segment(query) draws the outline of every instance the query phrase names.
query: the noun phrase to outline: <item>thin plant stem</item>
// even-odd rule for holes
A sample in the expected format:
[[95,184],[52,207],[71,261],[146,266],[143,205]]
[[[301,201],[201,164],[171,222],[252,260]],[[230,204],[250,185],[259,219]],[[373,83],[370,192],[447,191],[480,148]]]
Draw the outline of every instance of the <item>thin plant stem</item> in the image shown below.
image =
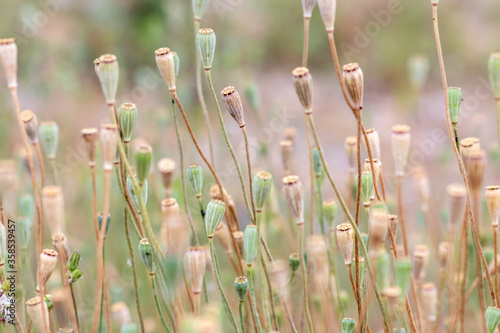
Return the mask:
[[304,120],[306,132],[307,143],[308,151],[309,166],[310,188],[310,202],[309,229],[309,233],[312,234],[314,225],[314,192],[315,194],[314,185],[314,164],[313,159],[312,146],[310,136],[310,131],[309,126],[307,122],[307,115],[308,114],[304,113]]
[[246,333],[245,324],[244,316],[243,311],[243,307],[244,301],[240,301],[239,304],[239,310],[240,322],[242,333]]
[[252,313],[253,311],[255,318],[256,316],[257,325],[256,329],[258,333],[262,333],[262,329],[260,321],[259,314],[257,310],[257,305],[255,293],[255,286],[253,277],[252,266],[248,264],[247,269],[247,273],[249,284],[250,294],[252,298],[254,301],[252,304]]
[[302,63],[302,67],[307,67],[308,57],[308,53],[309,35],[310,17],[304,17],[304,31],[303,50]]
[[448,87],[442,52],[442,50],[439,33],[437,4],[432,4],[432,13],[434,33],[436,42],[436,46],[442,81],[445,98],[445,106],[447,125],[448,135],[453,147],[466,190],[467,206],[469,209],[470,220],[476,255],[481,262],[485,271],[490,290],[493,306],[498,306],[495,290],[485,257],[481,246],[478,232],[472,207],[469,183],[466,174],[464,165],[459,152],[455,144],[454,145],[453,135],[451,131],[451,121],[448,102],[448,95],[447,91]]
[[[446,269],[444,268],[440,268],[439,273],[438,294],[438,300],[442,300],[443,298],[444,286],[446,278]],[[444,302],[439,302],[438,306],[437,321],[436,319],[437,326],[441,329],[443,326],[443,315],[444,309],[443,311],[444,306]]]
[[244,137],[247,166],[249,182],[249,188],[250,200],[252,209],[252,213],[255,218],[256,218],[256,212],[254,200],[253,195],[253,178],[251,162],[250,156],[249,143],[248,136],[246,128],[246,126],[245,126],[241,128]]
[[[361,191],[361,171],[362,173],[361,164],[361,132],[360,115],[356,113],[357,123],[357,170],[358,174],[357,183],[356,197],[355,220],[356,224],[359,228],[360,211]],[[359,257],[359,248],[358,243],[362,240],[355,236],[354,248],[355,246],[355,290],[357,302],[358,317],[361,322],[362,305],[360,291],[360,280]]]
[[177,141],[179,152],[180,161],[182,194],[183,196],[184,208],[186,212],[194,241],[196,246],[199,246],[199,242],[198,237],[191,214],[189,210],[188,205],[187,193],[185,183],[185,172],[184,157],[182,143],[178,127],[177,116],[175,110],[175,102],[176,101],[172,100],[172,112]]
[[45,186],[45,179],[44,166],[43,159],[41,151],[39,142],[34,142],[33,145],[34,149],[36,153],[38,163],[39,167],[40,177],[42,190]]
[[407,236],[406,225],[403,212],[402,195],[402,176],[398,176],[397,179],[397,185],[398,207],[398,215],[401,226],[401,231],[403,238],[404,252],[407,257],[409,256],[409,249],[408,245]]
[[172,329],[168,326],[165,320],[163,313],[161,309],[161,306],[159,302],[156,284],[155,277],[155,273],[151,273],[153,274],[150,274],[150,279],[153,292],[154,299],[155,301],[155,305],[159,316],[163,326],[167,332],[172,333]]
[[95,163],[91,164],[89,162],[90,171],[91,169],[92,187],[92,214],[93,214],[92,218],[94,223],[94,227],[96,235],[96,239],[98,239],[99,235],[98,219],[97,212],[97,205],[96,184],[96,178],[95,167]]
[[[224,290],[222,284],[217,256],[213,242],[213,238],[208,238],[213,267],[218,287],[222,300],[224,307],[232,325],[237,332],[241,332],[238,327],[237,322],[232,311]],[[256,299],[252,294],[252,298],[254,299],[254,306],[256,303]],[[259,321],[257,319],[258,325],[260,325]]]
[[421,316],[419,302],[418,294],[415,280],[413,276],[411,276],[410,281],[410,289],[412,297],[414,302],[418,327],[421,331],[424,329]]
[[312,333],[314,332],[314,327],[313,325],[309,307],[308,290],[308,283],[307,274],[306,263],[304,259],[304,240],[305,236],[304,231],[304,222],[298,226],[299,228],[299,255],[300,265],[303,276],[302,280],[303,282],[303,303],[305,314],[307,321],[309,332]]
[[494,259],[495,279],[495,291],[497,295],[500,295],[499,287],[499,283],[498,260],[497,255],[498,257],[498,225],[494,225],[496,226],[493,226],[494,235],[493,233],[494,241]]
[[[483,281],[482,277],[483,273],[482,274],[481,264],[477,256],[475,260],[478,285],[478,299],[481,313],[485,313],[486,309],[486,305],[485,301]],[[477,229],[479,230],[480,221],[479,206],[479,198],[475,193],[473,198],[474,202],[473,206],[474,210],[475,221]],[[481,316],[482,331],[486,331],[486,320],[485,315]],[[496,288],[492,291],[495,292]],[[473,239],[474,243],[476,241]]]
[[54,158],[50,158],[48,159],[51,171],[52,178],[53,180],[53,184],[56,184],[56,186],[59,182],[59,178],[56,165],[55,163],[55,159]]
[[497,132],[499,146],[500,144],[500,98],[495,98],[496,106],[496,112],[497,128]]
[[[201,68],[201,61],[197,58],[196,65],[196,79],[197,93],[198,97],[202,110],[205,120],[207,131],[210,155],[210,161],[214,166],[215,161],[214,156],[211,129],[210,121],[205,99],[203,92],[201,74],[202,69]],[[197,33],[200,28],[200,20],[196,19],[194,21],[194,33],[196,38]],[[196,57],[198,58],[198,54],[196,51]]]

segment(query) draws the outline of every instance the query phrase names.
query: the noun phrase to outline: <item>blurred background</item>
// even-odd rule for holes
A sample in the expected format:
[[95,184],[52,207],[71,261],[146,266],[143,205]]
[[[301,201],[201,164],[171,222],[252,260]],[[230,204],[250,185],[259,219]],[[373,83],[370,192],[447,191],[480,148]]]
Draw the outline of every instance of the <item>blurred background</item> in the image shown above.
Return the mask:
[[[106,52],[116,54],[120,65],[120,78],[117,103],[131,102],[138,105],[139,114],[135,137],[141,137],[154,147],[154,159],[169,157],[178,160],[178,155],[170,108],[170,97],[156,67],[154,50],[168,46],[180,56],[180,73],[177,86],[179,94],[204,150],[208,153],[206,126],[196,95],[194,30],[191,2],[178,0],[52,0],[14,1],[3,2],[0,18],[1,37],[15,37],[19,50],[19,92],[22,109],[32,109],[40,121],[57,121],[61,132],[56,164],[65,194],[69,240],[72,248],[80,250],[87,263],[93,262],[95,241],[91,217],[90,176],[80,134],[82,127],[98,126],[108,120],[108,111],[93,66],[93,60]],[[461,181],[446,131],[443,94],[433,34],[430,2],[413,0],[338,1],[335,36],[341,64],[358,61],[364,73],[365,81],[364,123],[367,128],[375,127],[380,134],[386,185],[393,198],[395,191],[390,143],[392,125],[402,123],[412,126],[411,166],[423,165],[427,171],[438,216],[446,209],[446,184]],[[302,110],[292,86],[291,71],[301,64],[303,33],[302,9],[300,0],[212,0],[201,26],[213,28],[217,36],[217,48],[212,71],[216,92],[231,84],[242,93],[246,87],[256,85],[260,94],[260,114],[264,123],[259,127],[245,100],[247,125],[252,142],[255,168],[272,171],[279,194],[282,171],[279,142],[286,127],[297,128],[296,171],[308,187],[308,163]],[[490,89],[486,64],[489,54],[500,49],[500,2],[492,0],[448,0],[439,4],[441,36],[449,86],[461,86],[464,99],[459,127],[460,137],[477,136],[489,153],[485,185],[499,182],[494,101]],[[347,178],[347,162],[343,149],[345,136],[356,135],[355,120],[342,98],[323,23],[316,7],[311,22],[308,65],[314,78],[314,112],[323,146],[336,180],[345,189]],[[235,172],[222,138],[213,103],[203,77],[204,90],[216,147],[216,167],[226,188],[231,192],[241,212],[243,223],[248,222]],[[123,225],[112,223],[109,237],[109,273],[116,282],[110,285],[116,289],[115,300],[131,296],[130,282],[131,276],[123,243]],[[21,143],[7,87],[0,82],[0,159],[18,157]],[[404,183],[404,198],[410,230],[423,227],[417,196],[409,176]],[[428,60],[429,73],[421,87],[412,86],[408,72],[408,61],[417,53]],[[241,164],[244,160],[241,132],[232,119],[226,114],[226,123]],[[203,164],[182,125],[182,132],[187,164]],[[159,198],[147,204],[159,226]],[[267,156],[259,155],[256,141],[265,141],[268,147]],[[121,204],[116,194],[113,215],[121,218]],[[411,239],[411,243],[426,242],[426,233],[418,233]],[[334,198],[330,186],[324,185],[324,198]],[[213,181],[207,177],[206,193]],[[178,190],[173,196],[182,201]]]

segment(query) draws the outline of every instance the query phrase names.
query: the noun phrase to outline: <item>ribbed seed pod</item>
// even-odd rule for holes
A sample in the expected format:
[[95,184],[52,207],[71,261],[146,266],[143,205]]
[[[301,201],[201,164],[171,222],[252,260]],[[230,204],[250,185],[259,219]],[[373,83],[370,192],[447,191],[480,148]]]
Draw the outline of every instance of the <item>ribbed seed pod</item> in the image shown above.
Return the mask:
[[259,241],[257,237],[257,227],[254,225],[249,225],[245,228],[244,237],[244,259],[247,265],[251,267],[255,260],[258,252]]
[[49,320],[48,309],[45,303],[41,297],[37,296],[30,299],[26,302],[26,310],[33,324],[37,329],[40,333],[49,333],[48,327]]
[[421,281],[425,278],[425,270],[427,266],[428,261],[429,251],[428,247],[424,245],[419,245],[415,247],[414,256],[414,263],[413,276],[416,282]]
[[343,256],[345,265],[350,265],[352,260],[352,256],[354,240],[354,232],[352,229],[351,225],[347,223],[343,223],[336,227],[337,231],[337,240],[339,248]]
[[191,289],[194,294],[200,294],[202,290],[203,284],[203,280],[206,268],[206,264],[205,255],[203,248],[199,247],[189,247],[186,252],[184,257],[184,261],[186,269],[186,272],[191,282]]
[[115,104],[116,100],[116,94],[118,86],[119,76],[119,67],[116,55],[106,54],[101,56],[94,62],[95,66],[96,73],[101,84],[101,87],[107,103],[109,105]]
[[57,264],[58,257],[58,253],[54,250],[48,249],[44,249],[40,255],[39,259],[40,261],[39,272],[37,275],[37,291],[41,291],[47,282],[55,268]]
[[357,138],[352,136],[347,136],[349,137],[346,137],[344,146],[347,158],[349,169],[349,171],[354,173],[356,168],[357,154]]
[[[223,199],[219,189],[219,186],[216,184],[214,184],[210,189],[209,191],[211,199],[220,200],[222,200]],[[224,187],[223,189],[223,193],[225,198],[228,199],[230,197]]]
[[291,213],[294,218],[297,225],[302,225],[304,222],[304,196],[302,184],[299,179],[299,177],[295,175],[291,175],[283,178],[283,192],[285,196],[287,203]]
[[393,233],[394,237],[396,237],[397,228],[399,224],[399,220],[397,215],[391,214],[389,214],[389,224]]
[[347,317],[342,319],[342,333],[353,333],[355,328],[355,320],[352,318]]
[[196,164],[191,164],[187,169],[187,177],[195,194],[196,198],[201,198],[201,193],[203,185],[203,170],[200,166]]
[[500,186],[496,185],[486,187],[485,196],[488,210],[492,226],[494,227],[498,227],[500,216]]
[[428,58],[422,55],[415,55],[410,57],[408,61],[408,69],[410,81],[415,90],[420,90],[423,86],[427,79],[429,71],[429,62]]
[[137,115],[137,108],[135,104],[131,103],[123,103],[120,107],[118,111],[118,120],[122,139],[124,143],[129,143],[131,140],[132,133],[136,125]]
[[427,317],[427,321],[433,323],[437,320],[437,309],[438,303],[437,294],[437,290],[436,286],[432,283],[423,283],[421,290],[421,294],[423,307]]
[[52,243],[55,249],[59,255],[59,257],[62,262],[62,264],[67,265],[69,255],[68,242],[64,234],[61,234],[63,233],[52,236]]
[[139,244],[139,252],[141,260],[142,260],[146,267],[150,275],[154,275],[155,273],[155,265],[153,261],[153,257],[152,248],[148,239],[149,238],[142,238]]
[[[489,306],[486,311],[485,314],[486,320],[486,324],[488,333],[494,333],[500,321],[500,309],[499,309],[495,307]],[[500,90],[500,86],[499,84],[499,88]]]
[[372,158],[380,160],[381,158],[380,138],[378,132],[373,128],[371,128],[366,130],[366,132],[372,153]]
[[174,58],[172,53],[169,48],[160,48],[155,51],[155,55],[157,66],[164,81],[169,89],[170,93],[176,91],[176,82],[175,67]]
[[322,19],[325,26],[325,30],[328,32],[333,32],[334,28],[334,24],[336,11],[336,0],[318,0],[318,7],[319,7]]
[[449,87],[448,90],[448,103],[451,122],[455,125],[457,124],[460,107],[462,100],[462,93],[461,88],[455,87]]
[[45,186],[42,190],[42,199],[43,204],[44,216],[46,220],[52,235],[56,235],[62,233],[64,228],[64,200],[62,190],[62,188],[58,186]]
[[300,266],[300,257],[298,253],[294,252],[289,255],[289,265],[292,273],[295,273],[298,269]]
[[495,52],[490,55],[488,62],[488,68],[489,76],[493,92],[494,93],[495,99],[500,99],[500,52]]
[[222,99],[229,113],[237,123],[240,128],[245,127],[244,115],[243,106],[240,96],[233,86],[228,86],[221,91]]
[[244,232],[239,230],[233,232],[233,237],[235,240],[239,249],[241,255],[243,256],[244,252]]
[[172,189],[172,181],[174,172],[176,168],[176,164],[175,161],[169,158],[163,158],[158,161],[157,166],[157,170],[160,172],[162,181],[163,187],[168,198],[169,197],[170,197]]
[[87,154],[88,162],[90,166],[95,166],[96,153],[97,147],[97,143],[99,139],[99,133],[97,128],[85,128],[81,130],[81,134],[84,141]]
[[401,297],[402,292],[401,291],[400,287],[396,286],[388,286],[383,289],[383,293],[384,295],[387,299],[389,306],[389,311],[394,311],[394,309]]
[[118,128],[117,125],[111,124],[103,124],[101,127],[101,134],[100,132],[102,154],[104,166],[104,170],[108,171],[112,170],[113,166],[113,161],[115,157],[119,138]]
[[362,109],[363,103],[364,80],[362,71],[358,64],[359,63],[350,63],[342,66],[343,72],[342,76],[344,85],[346,89],[350,96],[353,105],[358,111]]
[[464,212],[465,208],[465,203],[467,191],[464,185],[456,183],[452,183],[447,186],[447,194],[449,198],[449,225],[454,229],[456,225],[460,222],[463,217]]
[[452,257],[453,249],[453,244],[448,242],[440,242],[438,248],[438,257],[439,265],[440,269],[446,269],[447,266],[449,261],[454,257]]
[[151,167],[152,153],[152,147],[146,144],[141,144],[135,151],[135,160],[136,174],[139,181],[139,185],[143,184],[150,172]]
[[35,114],[30,110],[25,110],[21,112],[21,119],[23,122],[26,133],[28,136],[32,144],[34,144],[38,143],[38,127],[37,118]]
[[210,70],[211,68],[214,57],[216,44],[216,36],[213,30],[209,28],[203,28],[198,31],[196,38],[196,42],[199,55],[203,66],[205,70]]
[[126,325],[132,323],[132,321],[130,311],[126,303],[124,302],[116,302],[111,305],[111,313],[113,317],[116,321],[120,327],[124,325]]
[[311,18],[312,12],[317,2],[317,0],[302,0],[303,17],[306,18]]
[[410,147],[410,138],[411,140],[410,131],[410,127],[406,125],[396,125],[392,127],[392,150],[395,169],[395,173],[397,177],[403,177],[405,173]]
[[331,200],[332,201],[323,201],[323,213],[326,220],[330,228],[332,229],[338,213],[338,209],[337,205],[335,201]]
[[229,230],[226,224],[222,221],[221,222],[217,227],[214,234],[215,237],[225,251],[226,253],[231,254],[232,252],[231,240]]
[[40,140],[45,152],[48,159],[51,160],[55,159],[58,144],[59,134],[59,128],[56,122],[42,122],[39,127],[39,136]]
[[9,89],[13,89],[17,88],[17,55],[18,51],[16,43],[14,38],[5,38],[0,40],[0,61],[2,62],[5,78],[6,76],[7,84]]
[[472,137],[466,137],[468,138],[461,139],[459,143],[460,145],[460,153],[462,157],[466,170],[468,170],[468,158],[471,151],[479,150],[480,148],[480,143],[478,138]]
[[417,190],[417,193],[420,199],[422,211],[427,212],[429,209],[431,198],[430,188],[429,181],[427,175],[425,171],[422,167],[417,167],[412,169],[413,181]]
[[361,173],[361,195],[363,202],[365,208],[368,208],[370,205],[370,199],[372,198],[374,186],[373,177],[371,172],[365,171]]
[[262,210],[264,205],[268,198],[272,188],[273,182],[272,176],[270,173],[263,171],[259,171],[254,177],[252,182],[253,196],[256,212],[260,213]]
[[215,230],[219,224],[222,220],[225,212],[226,207],[225,203],[219,200],[211,200],[208,204],[206,209],[205,222],[206,230],[208,239],[214,237]]
[[294,86],[298,97],[303,107],[306,114],[312,113],[313,107],[313,80],[308,68],[302,67],[297,67],[292,71],[292,75],[294,80]]
[[211,0],[192,0],[192,8],[195,20],[201,20],[209,5],[210,1]]
[[249,284],[246,276],[240,276],[236,278],[234,282],[234,286],[240,302],[242,302],[245,300],[248,293]]
[[175,76],[178,77],[180,68],[180,59],[177,53],[173,51],[171,51],[173,58],[174,62],[174,66]]
[[389,219],[389,215],[386,207],[380,205],[376,207],[375,206],[371,209],[370,214],[369,226],[370,248],[376,251],[384,244],[388,228]]
[[467,169],[467,175],[469,179],[470,187],[472,193],[475,198],[479,198],[482,186],[485,171],[486,161],[486,154],[484,150],[480,149],[471,151],[468,156]]
[[281,151],[283,166],[285,176],[286,176],[290,175],[293,171],[293,167],[294,151],[293,142],[288,140],[284,140],[280,142]]
[[405,297],[408,291],[410,285],[410,281],[412,272],[412,264],[409,258],[405,257],[400,257],[394,262],[395,267],[394,270],[395,278],[395,282],[397,286],[399,286],[402,292],[401,294],[403,299]]

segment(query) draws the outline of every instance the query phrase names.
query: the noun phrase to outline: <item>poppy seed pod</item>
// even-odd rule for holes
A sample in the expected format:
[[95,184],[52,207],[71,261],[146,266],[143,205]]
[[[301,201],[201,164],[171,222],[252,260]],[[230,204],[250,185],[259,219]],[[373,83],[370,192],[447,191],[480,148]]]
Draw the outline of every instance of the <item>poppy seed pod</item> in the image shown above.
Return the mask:
[[456,125],[458,121],[458,118],[460,107],[462,100],[462,93],[461,88],[455,87],[449,87],[448,90],[448,102],[450,117],[452,124]]
[[228,86],[221,91],[222,99],[229,113],[237,123],[240,128],[245,127],[244,114],[242,102],[239,94],[233,86]]
[[254,225],[249,225],[245,228],[244,235],[244,259],[248,266],[252,266],[253,263],[257,257],[259,241],[257,237],[257,227]]
[[297,67],[292,71],[292,75],[294,80],[294,86],[298,97],[303,107],[306,114],[312,113],[313,89],[313,80],[308,68],[304,67]]
[[414,261],[413,276],[416,282],[421,281],[425,278],[425,271],[428,261],[429,251],[427,247],[423,245],[418,245],[420,246],[417,246],[414,252]]
[[58,144],[59,134],[59,128],[56,122],[42,122],[39,127],[39,136],[40,140],[48,159],[51,160],[55,159]]
[[414,89],[419,90],[423,87],[427,79],[429,71],[429,62],[428,58],[422,55],[415,55],[410,57],[408,61],[408,69],[410,81]]
[[139,252],[141,260],[142,260],[146,267],[150,275],[154,275],[155,273],[155,265],[153,261],[153,257],[152,248],[148,238],[142,238],[139,244]]
[[349,169],[350,172],[354,172],[356,168],[357,154],[357,138],[352,136],[348,136],[345,140],[344,147],[346,153]]
[[39,273],[37,276],[37,291],[41,291],[44,287],[51,275],[55,268],[57,264],[58,257],[58,253],[54,250],[50,249],[44,249],[40,255],[39,260],[40,260]]
[[108,171],[112,170],[113,166],[113,161],[115,157],[119,138],[119,134],[117,125],[113,124],[103,124],[101,127],[101,134],[100,132],[102,154],[103,160],[103,164],[104,170]]
[[263,207],[269,196],[273,183],[272,175],[270,173],[263,171],[259,171],[254,177],[252,182],[253,196],[254,201],[256,210],[259,214],[261,212]]
[[351,318],[345,317],[347,318],[343,318],[342,323],[342,333],[353,333],[355,328],[355,320]]
[[130,311],[126,303],[124,302],[116,302],[111,305],[111,313],[113,317],[116,321],[120,327],[124,325],[130,324],[132,321]]
[[294,152],[293,142],[289,140],[284,140],[280,142],[282,161],[283,165],[284,173],[287,176],[291,174],[293,170],[293,166]]
[[54,248],[58,253],[63,265],[67,265],[69,256],[68,243],[67,239],[63,233],[62,233],[52,236],[52,243],[54,247]]
[[492,226],[494,227],[498,227],[500,216],[500,186],[496,185],[492,186],[486,186],[485,196],[488,210]]
[[26,310],[33,324],[37,329],[40,333],[49,333],[48,325],[49,321],[48,309],[46,304],[41,297],[37,296],[30,299],[26,302]]
[[289,265],[292,272],[293,273],[295,273],[298,269],[300,266],[300,257],[298,253],[294,252],[289,255]]
[[231,240],[229,230],[226,224],[222,221],[221,221],[215,231],[214,235],[215,237],[227,254],[231,254],[232,252]]
[[174,63],[174,68],[175,76],[178,77],[180,68],[180,59],[177,53],[173,51],[171,51],[173,57]]
[[5,78],[6,76],[7,84],[9,89],[13,89],[17,88],[17,55],[18,51],[16,43],[14,38],[5,38],[0,40],[0,61],[2,62]]
[[206,268],[206,261],[205,254],[203,248],[199,247],[189,247],[186,252],[184,257],[184,261],[186,269],[186,272],[191,282],[191,289],[194,294],[200,294],[202,290],[204,276]]
[[395,173],[397,177],[403,177],[405,173],[410,147],[410,142],[411,138],[410,133],[410,127],[406,125],[396,125],[392,127],[392,150],[395,169]]
[[317,2],[317,0],[302,0],[303,17],[306,18],[311,18],[312,12]]
[[449,198],[449,225],[453,228],[460,222],[464,214],[465,206],[467,191],[464,185],[456,183],[448,184],[446,191]]
[[163,187],[166,193],[167,197],[169,197],[171,192],[173,175],[176,168],[176,164],[175,161],[169,158],[163,158],[158,161],[157,166],[157,170],[160,172],[162,181]]
[[226,207],[225,203],[219,200],[211,200],[206,207],[205,224],[208,239],[209,238],[213,238],[216,229],[219,224],[222,220],[225,212]]
[[42,190],[42,198],[44,214],[48,225],[52,235],[56,235],[63,232],[64,224],[64,200],[62,191],[61,187],[57,186],[45,186]]
[[35,114],[30,110],[25,110],[21,112],[21,119],[23,122],[26,133],[28,136],[32,144],[34,144],[38,143],[38,129],[37,118]]
[[500,321],[500,309],[499,309],[495,307],[489,306],[486,311],[485,313],[487,330],[488,333],[494,333]]
[[351,225],[347,223],[343,223],[336,227],[337,231],[337,240],[339,248],[343,256],[345,265],[350,265],[352,260],[351,261],[352,256],[354,240],[354,232]]
[[291,213],[294,218],[297,225],[302,225],[304,222],[304,196],[302,183],[300,182],[299,177],[295,175],[291,175],[283,178],[283,192],[285,196],[287,203]]
[[146,144],[142,144],[135,150],[135,160],[136,174],[138,178],[140,187],[143,184],[149,174],[151,166],[152,154],[152,147]]
[[429,182],[427,175],[425,171],[422,167],[417,167],[412,170],[413,181],[417,190],[417,193],[419,197],[421,204],[422,211],[427,212],[429,209],[431,198],[431,192]]
[[96,73],[101,84],[101,87],[107,103],[109,105],[113,105],[116,101],[115,99],[118,86],[119,76],[119,68],[117,58],[115,55],[110,54],[106,54],[101,56],[94,62],[95,66]]
[[211,68],[214,57],[216,44],[216,36],[213,30],[209,28],[203,28],[198,31],[196,38],[196,42],[199,55],[203,66],[205,70],[210,70]]
[[358,111],[362,109],[363,101],[364,82],[363,73],[358,63],[349,63],[342,67],[343,71],[342,76],[344,85],[350,96],[353,105]]
[[376,251],[378,251],[379,247],[384,243],[388,228],[389,216],[387,208],[380,206],[376,206],[378,207],[373,207],[370,213],[369,228],[370,243],[370,247]]
[[500,52],[495,52],[490,55],[488,62],[488,68],[489,76],[493,92],[494,93],[495,99],[500,99]]
[[323,214],[330,228],[333,228],[334,223],[337,216],[338,207],[337,206],[336,202],[332,200],[333,201],[323,201],[322,210],[323,208]]
[[87,154],[88,162],[90,166],[94,166],[96,157],[97,144],[99,137],[98,129],[96,128],[85,128],[81,130],[82,139],[83,138]]
[[472,193],[475,198],[479,198],[482,186],[485,171],[486,161],[486,154],[484,150],[480,149],[471,151],[468,156],[466,165],[467,175],[469,179],[470,187]]
[[380,138],[378,132],[373,128],[366,130],[366,133],[368,138],[368,142],[370,146],[373,156],[374,160],[376,159],[380,160],[381,159],[381,155]]
[[432,283],[424,283],[421,289],[421,295],[423,307],[429,322],[434,323],[437,319],[437,307],[438,305],[437,290],[436,286]]
[[336,0],[318,0],[318,8],[319,6],[321,16],[327,32],[333,32],[334,28],[334,24],[336,11]]
[[402,292],[401,294],[403,299],[405,297],[408,291],[410,285],[410,281],[412,272],[412,264],[409,258],[405,257],[399,257],[394,264],[394,268],[395,282],[397,286],[399,286]]
[[245,300],[248,293],[249,284],[246,276],[240,276],[236,278],[234,282],[234,286],[240,302],[242,302]]
[[439,267],[444,270],[449,262],[450,258],[452,258],[453,244],[448,242],[440,242],[438,246],[438,255]]
[[240,253],[243,257],[244,249],[244,232],[239,230],[233,232],[233,237],[238,247]]
[[201,198],[201,193],[203,185],[203,172],[202,167],[196,164],[191,164],[187,169],[187,177],[195,194],[196,198]]
[[137,115],[137,108],[135,104],[131,103],[123,103],[120,107],[118,111],[118,119],[121,135],[124,143],[129,143],[131,140],[132,133],[136,125]]
[[368,208],[370,205],[370,200],[372,196],[374,187],[373,176],[371,172],[365,171],[361,173],[361,195],[363,202],[365,208]]
[[176,91],[176,86],[175,67],[174,58],[172,53],[169,48],[160,48],[155,51],[155,55],[157,66],[164,81],[169,89],[170,93]]
[[210,1],[211,0],[192,0],[192,8],[195,20],[199,21],[201,20],[209,5]]

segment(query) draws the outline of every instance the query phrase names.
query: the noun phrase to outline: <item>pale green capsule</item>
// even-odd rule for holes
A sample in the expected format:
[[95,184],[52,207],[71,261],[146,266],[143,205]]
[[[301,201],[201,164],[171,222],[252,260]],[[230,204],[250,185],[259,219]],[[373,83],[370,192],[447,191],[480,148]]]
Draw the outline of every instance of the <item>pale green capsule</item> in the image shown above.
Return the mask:
[[53,122],[41,122],[39,129],[39,137],[43,147],[48,159],[55,159],[58,143],[59,135],[59,129],[57,123]]
[[354,332],[355,324],[355,320],[347,317],[342,320],[342,333],[352,333]]
[[214,233],[217,227],[222,220],[225,212],[225,203],[219,200],[211,200],[208,204],[206,209],[205,222],[206,230],[208,238],[214,238]]
[[191,164],[187,169],[187,177],[195,194],[196,197],[200,198],[203,185],[203,171],[202,169],[199,165],[195,164]]
[[131,139],[132,133],[136,125],[137,115],[137,108],[135,104],[131,103],[125,103],[120,106],[118,113],[118,117],[120,130],[123,142],[128,143]]
[[273,182],[272,175],[269,173],[264,171],[260,171],[254,176],[252,185],[253,193],[253,197],[255,205],[256,212],[261,212],[264,205],[268,198],[272,188]]
[[118,86],[119,76],[119,68],[117,59],[116,55],[106,54],[100,57],[94,61],[95,66],[95,70],[101,84],[101,87],[107,103],[109,105],[115,104],[116,100],[116,94]]
[[201,19],[205,13],[209,5],[210,1],[211,0],[192,0],[192,7],[194,15],[195,20],[201,20]]
[[495,98],[498,99],[500,98],[500,52],[496,52],[491,54],[488,61],[488,68],[490,81],[491,83]]
[[489,306],[485,313],[487,330],[488,330],[488,333],[494,333],[500,321],[500,309],[499,309],[495,307]]
[[213,30],[209,28],[203,28],[198,31],[197,35],[196,40],[197,47],[201,62],[206,70],[210,70],[213,62],[215,52],[216,40],[216,36]]
[[450,117],[452,123],[455,124],[458,122],[458,118],[460,107],[462,100],[462,92],[460,88],[454,87],[449,87],[448,90],[448,101]]
[[244,235],[244,259],[248,266],[251,266],[255,260],[258,252],[258,248],[259,242],[257,236],[257,227],[254,225],[248,225],[245,230]]

